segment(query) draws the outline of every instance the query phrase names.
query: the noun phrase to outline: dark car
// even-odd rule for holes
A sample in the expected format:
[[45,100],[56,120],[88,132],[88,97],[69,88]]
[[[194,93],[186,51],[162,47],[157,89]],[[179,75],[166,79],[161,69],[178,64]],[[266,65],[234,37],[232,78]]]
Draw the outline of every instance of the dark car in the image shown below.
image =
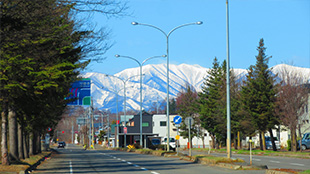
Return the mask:
[[[305,133],[302,139],[302,147],[301,145],[302,150],[305,150],[310,148],[310,131],[309,133]],[[296,142],[298,143],[298,150],[300,147],[300,141]]]
[[58,142],[58,148],[65,148],[66,145],[65,142]]

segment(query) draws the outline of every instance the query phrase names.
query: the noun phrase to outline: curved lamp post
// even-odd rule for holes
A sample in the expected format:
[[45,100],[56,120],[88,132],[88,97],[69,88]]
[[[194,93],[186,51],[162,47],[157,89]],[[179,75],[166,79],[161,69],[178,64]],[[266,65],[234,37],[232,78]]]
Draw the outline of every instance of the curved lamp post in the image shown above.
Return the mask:
[[142,141],[142,67],[148,60],[156,58],[165,57],[166,57],[166,55],[158,56],[154,56],[146,59],[141,63],[136,59],[132,57],[128,56],[123,56],[116,54],[115,57],[118,58],[127,58],[133,60],[138,63],[138,64],[140,68],[140,144],[141,148],[143,144]]
[[166,39],[166,47],[167,65],[167,151],[171,150],[170,149],[169,147],[170,141],[170,129],[169,112],[169,37],[171,34],[171,33],[180,28],[183,27],[191,25],[200,25],[204,22],[201,21],[199,21],[197,22],[184,24],[176,27],[171,30],[168,34],[158,27],[157,27],[153,25],[141,23],[135,22],[130,23],[133,25],[141,25],[150,27],[154,28],[158,30],[165,35]]
[[[132,76],[126,79],[125,80],[117,76],[111,75],[109,75],[105,74],[106,77],[112,77],[117,78],[117,79],[122,81],[124,85],[124,108],[125,122],[124,126],[126,129],[126,82],[132,78],[137,76],[139,75]],[[124,146],[126,149],[126,135],[124,132]],[[118,124],[117,125],[117,129],[118,129],[119,129]],[[116,130],[118,131],[119,131],[119,130]]]
[[[121,89],[117,91],[118,90],[112,90],[113,93],[116,94],[116,119],[119,120],[121,119],[119,119],[118,110],[118,96],[120,91],[124,89],[124,88]],[[116,147],[119,148],[119,125],[117,122],[117,134]],[[100,88],[105,89],[103,87]]]

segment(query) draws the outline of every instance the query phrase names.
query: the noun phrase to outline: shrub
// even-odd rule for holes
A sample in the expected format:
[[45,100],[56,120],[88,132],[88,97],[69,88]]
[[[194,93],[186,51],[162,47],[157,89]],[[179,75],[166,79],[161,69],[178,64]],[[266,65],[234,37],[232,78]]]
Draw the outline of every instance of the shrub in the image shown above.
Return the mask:
[[288,144],[287,150],[290,151],[291,151],[291,140],[289,140],[291,139],[287,140],[287,146]]

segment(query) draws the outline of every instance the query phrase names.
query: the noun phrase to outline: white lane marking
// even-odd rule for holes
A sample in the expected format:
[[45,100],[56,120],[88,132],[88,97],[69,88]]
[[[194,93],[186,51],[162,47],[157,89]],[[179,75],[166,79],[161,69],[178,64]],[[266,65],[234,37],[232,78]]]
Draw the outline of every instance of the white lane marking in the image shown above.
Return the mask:
[[255,161],[261,161],[261,159],[252,159]]
[[[106,156],[108,156],[115,159],[125,162],[126,162],[128,163],[126,164],[133,165],[135,167],[139,168],[140,167],[141,170],[147,171],[149,170],[143,167],[141,167],[138,165],[134,164],[130,162],[128,162],[127,161],[120,158],[114,157],[116,156],[108,155],[110,154],[100,153]],[[160,174],[160,173],[153,171],[150,172],[153,174]],[[72,168],[70,168],[70,172],[73,173],[71,172]],[[70,164],[71,166],[71,162],[70,160]]]
[[72,174],[73,172],[71,159],[69,163],[70,169],[70,173]]
[[161,174],[153,171],[150,173],[155,174]]
[[290,163],[291,165],[304,166],[306,166],[304,164],[294,163]]
[[278,161],[274,161],[270,160],[270,162],[277,163],[281,163]]

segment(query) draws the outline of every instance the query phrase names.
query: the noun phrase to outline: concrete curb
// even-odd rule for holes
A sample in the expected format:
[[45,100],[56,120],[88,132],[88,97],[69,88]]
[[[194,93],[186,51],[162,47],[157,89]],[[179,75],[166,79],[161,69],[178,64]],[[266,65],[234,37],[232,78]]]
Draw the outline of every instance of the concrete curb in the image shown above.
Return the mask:
[[45,161],[46,158],[51,156],[51,155],[54,150],[52,149],[51,148],[51,152],[43,157],[34,164],[30,166],[24,171],[20,171],[19,174],[27,174],[31,173],[31,171],[37,168],[37,166],[41,164],[41,162]]

